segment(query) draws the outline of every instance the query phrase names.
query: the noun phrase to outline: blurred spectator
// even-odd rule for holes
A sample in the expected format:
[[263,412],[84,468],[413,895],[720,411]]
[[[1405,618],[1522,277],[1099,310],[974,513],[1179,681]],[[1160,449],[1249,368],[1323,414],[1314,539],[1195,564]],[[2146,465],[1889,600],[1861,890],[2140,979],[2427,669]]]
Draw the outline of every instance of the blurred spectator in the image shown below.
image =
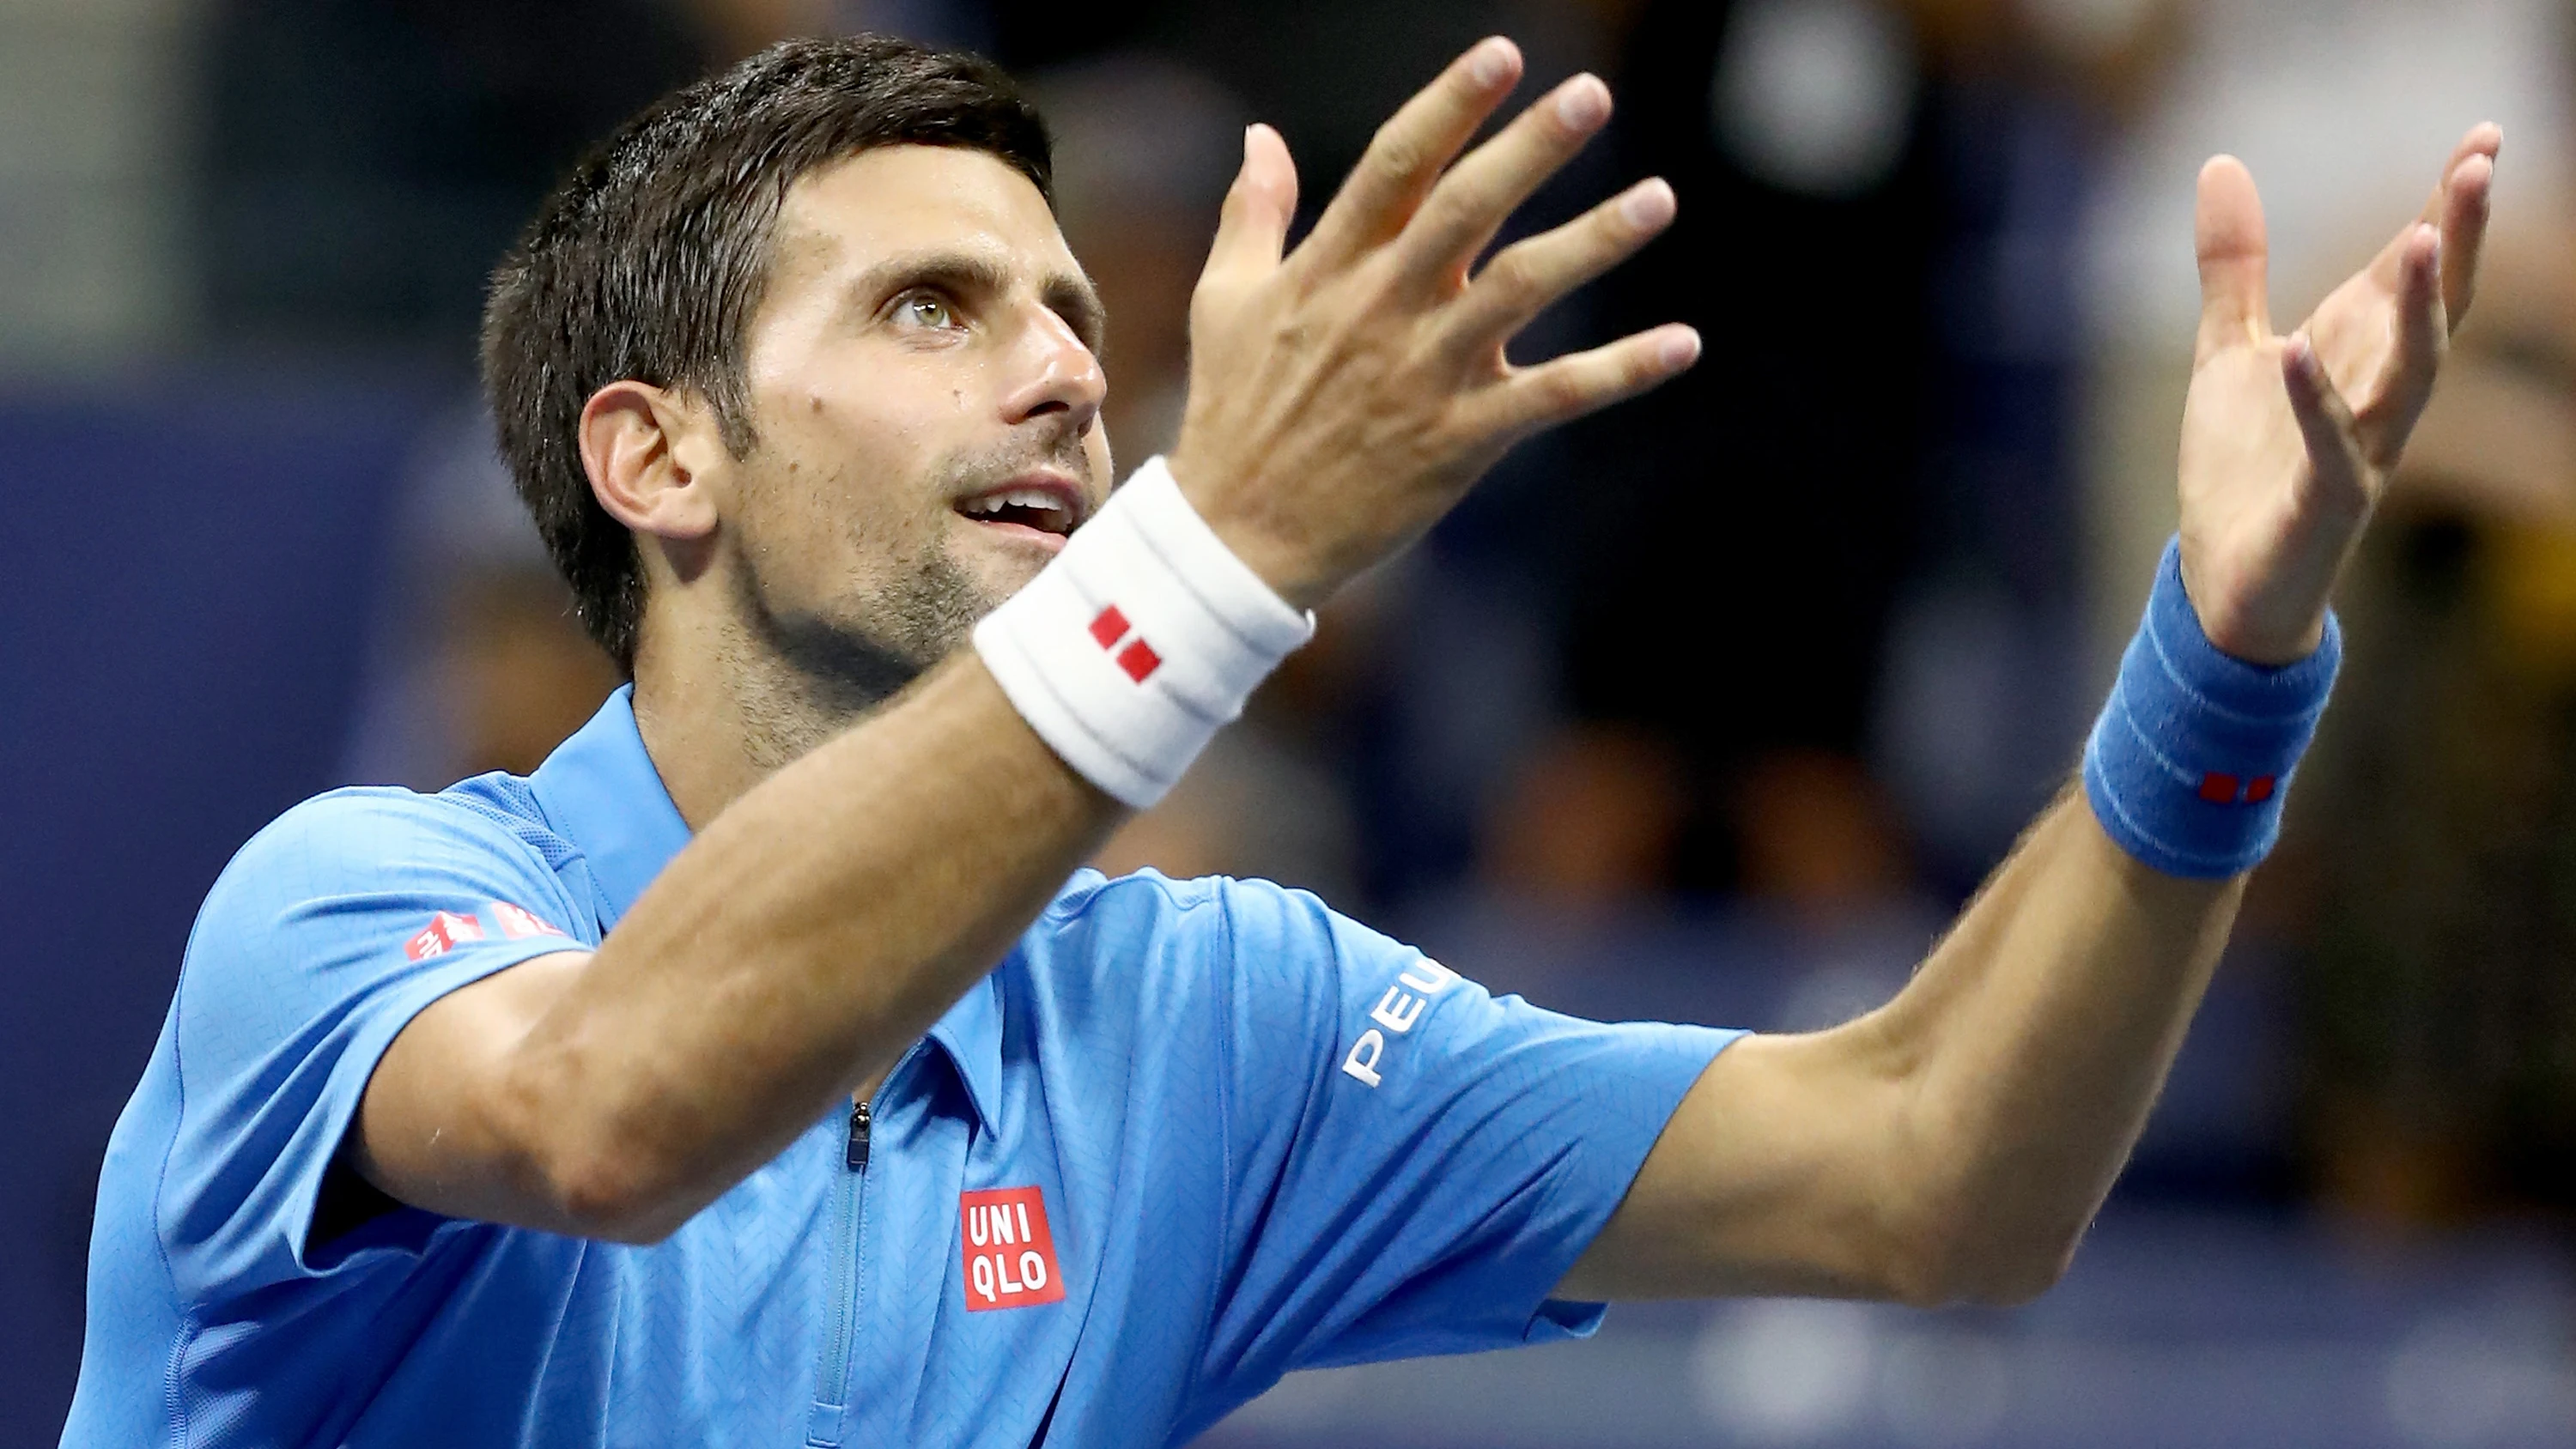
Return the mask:
[[1918,485],[1916,553],[1897,593],[1874,686],[1866,748],[1872,773],[1895,799],[1921,879],[1952,899],[1971,891],[2065,780],[2099,700],[2086,638],[2081,384],[2089,358],[2081,282],[2085,219],[2112,140],[2166,72],[2182,8],[2162,0],[1947,0],[1915,6],[1938,61],[1933,119],[1944,203],[1932,290],[1929,452]]
[[[1870,891],[1889,884],[1886,813],[1861,770],[1826,763],[1858,760],[1888,605],[1910,557],[1925,450],[1932,266],[1940,230],[1938,160],[1929,132],[1929,59],[1912,16],[1876,0],[1673,1],[1644,7],[1621,62],[1623,171],[1668,176],[1685,202],[1674,231],[1604,283],[1620,331],[1676,317],[1702,327],[1708,350],[1695,371],[1595,428],[1607,488],[1595,488],[1602,522],[1569,640],[1570,689],[1579,715],[1647,731],[1672,752],[1687,803],[1657,885],[1702,891],[1765,882]],[[1783,796],[1805,793],[1805,806],[1862,824],[1834,841],[1867,859],[1828,863],[1765,835],[1804,813]]]
[[[2091,143],[2119,76],[2147,63],[2153,4],[2090,7],[2074,29],[2056,7],[1953,0],[1736,0],[1645,5],[1624,47],[1621,171],[1670,176],[1685,201],[1674,232],[1604,282],[1617,331],[1678,317],[1700,325],[1710,347],[1695,372],[1590,429],[1585,474],[1592,529],[1565,658],[1577,729],[1536,757],[1494,828],[1504,860],[1542,858],[1517,839],[1577,812],[1636,866],[1621,891],[1732,891],[1832,908],[1931,886],[1964,895],[2056,785],[2084,725],[2073,381],[2081,359],[2073,283]],[[1673,782],[1680,801],[1645,804],[1638,771]],[[1598,877],[1560,883],[1575,896],[1599,890]]]

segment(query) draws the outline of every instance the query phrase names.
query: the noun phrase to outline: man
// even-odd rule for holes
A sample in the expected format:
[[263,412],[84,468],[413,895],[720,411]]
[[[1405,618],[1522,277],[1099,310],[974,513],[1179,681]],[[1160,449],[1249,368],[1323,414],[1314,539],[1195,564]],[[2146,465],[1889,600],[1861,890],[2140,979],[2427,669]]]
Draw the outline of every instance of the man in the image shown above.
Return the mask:
[[2472,275],[2497,136],[2472,132],[2427,213],[2289,340],[2264,315],[2260,212],[2241,166],[2204,173],[2199,241],[2209,299],[2182,452],[2185,548],[2087,762],[2088,798],[2052,809],[1895,1002],[1838,1030],[1790,1038],[1574,1021],[1503,1000],[1302,896],[1255,883],[1100,878],[1077,867],[1131,806],[1153,800],[1308,624],[1304,610],[1423,531],[1514,438],[1653,385],[1693,360],[1698,338],[1671,326],[1524,369],[1502,347],[1536,310],[1645,243],[1674,212],[1658,181],[1473,265],[1506,214],[1607,119],[1608,91],[1577,76],[1459,158],[1520,72],[1508,42],[1481,42],[1393,118],[1299,249],[1282,259],[1296,179],[1278,136],[1254,127],[1194,304],[1191,396],[1177,450],[1108,499],[1094,303],[1048,212],[1043,130],[981,62],[866,39],[775,49],[641,117],[564,187],[495,281],[485,359],[506,453],[593,630],[635,680],[530,779],[487,775],[437,796],[342,790],[295,809],[245,847],[203,909],[161,1043],[109,1150],[93,1251],[91,1332],[66,1444],[1128,1444],[1181,1442],[1297,1366],[1488,1347],[1588,1331],[1604,1298],[1745,1292],[2015,1301],[2056,1277],[2128,1150],[2210,969],[2333,664],[2325,595],[2422,400]]

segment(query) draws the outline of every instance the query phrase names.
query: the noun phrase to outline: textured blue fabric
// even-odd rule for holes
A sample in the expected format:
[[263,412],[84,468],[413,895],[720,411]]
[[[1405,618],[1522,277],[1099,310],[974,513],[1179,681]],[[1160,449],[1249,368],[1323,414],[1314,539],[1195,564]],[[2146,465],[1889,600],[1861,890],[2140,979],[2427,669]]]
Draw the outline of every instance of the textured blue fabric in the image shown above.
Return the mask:
[[2208,640],[2183,586],[2178,539],[2167,544],[2139,631],[2124,654],[2121,671],[2086,748],[2083,773],[2088,798],[2104,830],[2131,855],[2167,874],[2219,880],[2251,870],[2276,843],[2287,786],[2327,704],[2341,656],[2340,624],[2328,613],[2322,646],[2306,658],[2283,667],[2261,667],[2227,655]]
[[[799,1446],[1028,1446],[1136,1446],[1182,1442],[1293,1367],[1484,1348],[1589,1332],[1599,1309],[1545,1298],[1602,1225],[1683,1093],[1732,1034],[1694,1027],[1585,1023],[1498,998],[1303,895],[1257,882],[1077,875],[997,970],[963,997],[877,1093],[868,1167],[847,1169],[847,1111],[835,1107],[786,1150],[659,1245],[623,1247],[400,1210],[317,1246],[313,1211],[374,1062],[407,1019],[440,994],[541,952],[595,944],[688,838],[643,749],[623,692],[529,780],[488,776],[430,798],[382,790],[336,792],[296,808],[244,847],[205,904],[164,1032],[109,1148],[92,1246],[89,1333],[65,1446]],[[1060,1300],[974,1311],[960,1196],[995,1188],[1034,1188],[1053,1237]],[[508,935],[506,904],[570,934]],[[442,951],[417,949],[440,911],[450,918]]]

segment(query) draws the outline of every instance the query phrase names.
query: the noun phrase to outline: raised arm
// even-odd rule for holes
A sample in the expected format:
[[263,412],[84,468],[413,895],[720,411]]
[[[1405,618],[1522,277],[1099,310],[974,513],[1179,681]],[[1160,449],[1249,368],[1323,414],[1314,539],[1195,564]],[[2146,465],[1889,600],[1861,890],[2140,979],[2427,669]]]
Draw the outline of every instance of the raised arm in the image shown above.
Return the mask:
[[[351,1152],[364,1178],[396,1199],[446,1214],[636,1241],[665,1235],[881,1072],[997,961],[1123,812],[1043,743],[975,651],[961,651],[874,715],[742,794],[676,857],[595,953],[544,957],[448,995],[411,1022],[369,1082]],[[1522,370],[1504,362],[1503,345],[1536,311],[1662,231],[1675,203],[1662,182],[1646,183],[1557,230],[1513,246],[1471,278],[1470,263],[1515,207],[1608,119],[1609,92],[1590,76],[1569,80],[1456,165],[1448,165],[1520,78],[1518,51],[1498,39],[1472,49],[1386,125],[1310,240],[1282,259],[1297,181],[1283,142],[1254,127],[1195,301],[1190,409],[1171,471],[1202,517],[1279,595],[1302,608],[1425,530],[1514,439],[1656,384],[1696,358],[1697,337],[1674,326]],[[679,467],[648,431],[584,449],[597,488],[606,472]]]
[[[2024,1300],[2056,1281],[2129,1154],[2204,990],[2242,897],[2242,878],[2193,879],[2152,868],[2113,840],[2080,789],[2071,789],[2033,827],[1908,986],[1886,1006],[1832,1031],[1747,1039],[1720,1056],[1686,1098],[1613,1220],[1558,1291],[1580,1299],[1764,1293],[1886,1297],[1921,1303]],[[2273,334],[2264,301],[2265,229],[2250,175],[2231,157],[2212,161],[2201,175],[2196,233],[2205,302],[2180,450],[2181,580],[2206,640],[2238,661],[2288,667],[2320,647],[2328,596],[2430,391],[2450,328],[2469,303],[2499,133],[2482,125],[2454,153],[2426,211],[2289,338]]]

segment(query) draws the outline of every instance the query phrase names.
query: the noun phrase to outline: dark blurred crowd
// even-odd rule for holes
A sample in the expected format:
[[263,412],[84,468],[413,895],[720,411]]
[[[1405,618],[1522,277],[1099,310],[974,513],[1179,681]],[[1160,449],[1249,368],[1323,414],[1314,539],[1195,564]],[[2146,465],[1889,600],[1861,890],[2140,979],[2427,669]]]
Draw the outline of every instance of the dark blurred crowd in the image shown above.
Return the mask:
[[[530,769],[616,682],[579,634],[492,457],[467,374],[483,273],[580,148],[668,87],[786,34],[871,27],[989,51],[1029,83],[1057,134],[1060,219],[1109,306],[1109,432],[1125,465],[1168,447],[1179,419],[1188,296],[1248,119],[1278,124],[1299,160],[1310,217],[1394,105],[1478,34],[1521,40],[1535,83],[1596,69],[1621,97],[1613,131],[1527,207],[1515,235],[1556,223],[1638,175],[1670,177],[1683,202],[1674,233],[1530,330],[1515,355],[1536,358],[1672,318],[1696,323],[1710,345],[1687,379],[1513,454],[1422,547],[1332,604],[1323,628],[1165,805],[1114,840],[1102,864],[1281,878],[1395,928],[1480,899],[1582,919],[1754,911],[1819,923],[1893,907],[1936,919],[1965,897],[2066,778],[2106,673],[2088,512],[2083,232],[2107,141],[2158,88],[2188,24],[2182,4],[1900,0],[1281,0],[1072,8],[1002,0],[227,0],[204,43],[196,259],[211,340],[241,353],[404,355],[452,377],[457,402],[398,482],[406,550],[391,587],[346,775],[433,787],[482,768]],[[2545,248],[2500,259],[2485,330],[2470,333],[2411,480],[2355,580],[2348,682],[2247,924],[2285,981],[2297,1124],[2252,1192],[2310,1191],[2380,1221],[2429,1224],[2576,1198],[2576,277]]]

